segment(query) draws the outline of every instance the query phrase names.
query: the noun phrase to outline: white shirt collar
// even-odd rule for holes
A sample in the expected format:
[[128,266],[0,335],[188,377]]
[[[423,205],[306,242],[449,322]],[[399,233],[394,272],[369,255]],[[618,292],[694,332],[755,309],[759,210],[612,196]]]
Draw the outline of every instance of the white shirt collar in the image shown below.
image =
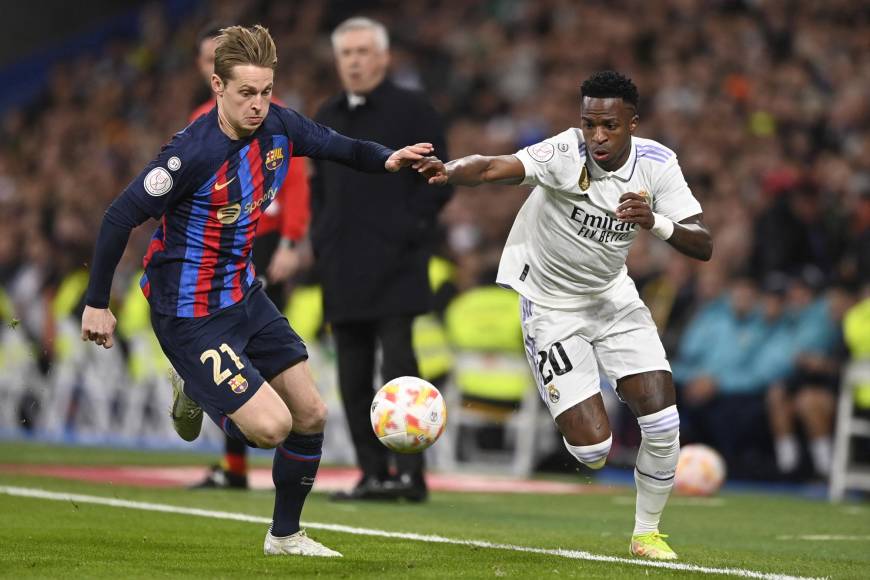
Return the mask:
[[347,97],[348,105],[351,110],[355,109],[356,107],[364,105],[366,102],[366,97],[362,95],[359,95],[351,93],[347,93]]

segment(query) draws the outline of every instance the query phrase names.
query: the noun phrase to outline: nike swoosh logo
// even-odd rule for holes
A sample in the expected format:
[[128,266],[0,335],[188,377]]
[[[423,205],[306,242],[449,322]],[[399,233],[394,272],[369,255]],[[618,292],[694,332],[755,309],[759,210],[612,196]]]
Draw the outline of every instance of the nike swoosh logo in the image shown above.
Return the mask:
[[237,178],[233,176],[233,178],[221,184],[222,183],[215,183],[214,187],[216,191],[217,190],[221,190],[225,188]]

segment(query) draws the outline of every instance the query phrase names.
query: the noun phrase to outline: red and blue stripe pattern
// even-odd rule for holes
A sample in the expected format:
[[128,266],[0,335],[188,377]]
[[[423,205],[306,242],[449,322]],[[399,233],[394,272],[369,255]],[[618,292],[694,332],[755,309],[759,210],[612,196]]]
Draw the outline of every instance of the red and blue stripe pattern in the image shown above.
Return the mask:
[[[292,153],[292,145],[285,135],[273,135],[251,141],[228,156],[213,175],[192,195],[181,203],[166,217],[151,243],[146,261],[146,271],[152,256],[161,253],[161,278],[164,283],[177,280],[177,296],[174,307],[175,315],[181,317],[200,317],[208,315],[239,302],[256,279],[251,259],[251,251],[259,218],[280,189],[286,175]],[[266,158],[271,151],[274,159],[276,149],[281,149],[281,164],[271,169],[266,166]],[[147,297],[151,288],[146,273],[141,286]],[[175,274],[170,274],[166,268],[172,268]],[[170,245],[167,235],[175,242]],[[171,246],[171,252],[164,251]]]

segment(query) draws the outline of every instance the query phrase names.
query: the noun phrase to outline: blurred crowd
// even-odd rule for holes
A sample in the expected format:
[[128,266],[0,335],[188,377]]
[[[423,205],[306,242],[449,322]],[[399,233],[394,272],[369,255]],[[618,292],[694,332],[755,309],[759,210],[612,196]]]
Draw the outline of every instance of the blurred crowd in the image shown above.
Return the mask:
[[[840,324],[846,311],[867,295],[870,273],[870,13],[851,0],[653,0],[649,1],[485,0],[271,2],[250,0],[203,1],[195,15],[172,27],[159,1],[141,9],[139,38],[112,41],[97,51],[57,64],[39,100],[0,114],[0,286],[9,300],[3,317],[37,346],[40,370],[46,373],[57,353],[58,301],[63,280],[88,263],[104,209],[208,96],[194,65],[197,32],[208,23],[264,23],[275,37],[279,58],[275,95],[310,116],[325,98],[338,90],[328,33],[342,19],[359,13],[382,21],[390,31],[393,51],[392,76],[400,84],[425,90],[448,121],[450,158],[473,153],[506,154],[579,124],[579,82],[596,70],[613,68],[631,76],[641,91],[639,136],[657,139],[674,150],[715,238],[713,261],[701,265],[642,235],[631,252],[628,266],[659,326],[673,364],[686,419],[684,436],[716,444],[738,466],[749,445],[735,443],[733,421],[743,421],[757,446],[775,450],[778,470],[791,473],[801,465],[796,434],[809,442],[806,464],[823,476],[828,469],[837,375],[848,354]],[[492,282],[504,239],[528,191],[518,187],[488,186],[459,191],[443,213],[442,254],[455,264],[455,286],[461,291]],[[115,299],[122,300],[135,276],[154,224],[145,224],[135,232],[116,277]]]

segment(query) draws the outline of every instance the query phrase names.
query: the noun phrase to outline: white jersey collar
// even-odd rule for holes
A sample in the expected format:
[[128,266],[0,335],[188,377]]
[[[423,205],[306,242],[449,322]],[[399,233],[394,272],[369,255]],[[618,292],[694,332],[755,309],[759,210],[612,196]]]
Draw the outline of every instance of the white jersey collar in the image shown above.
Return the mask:
[[580,148],[581,156],[585,156],[585,163],[592,179],[597,180],[603,179],[607,177],[614,177],[626,182],[632,178],[637,161],[637,148],[633,137],[631,137],[630,149],[630,153],[629,157],[623,165],[618,169],[614,171],[607,171],[601,168],[587,152],[585,142],[581,144]]

